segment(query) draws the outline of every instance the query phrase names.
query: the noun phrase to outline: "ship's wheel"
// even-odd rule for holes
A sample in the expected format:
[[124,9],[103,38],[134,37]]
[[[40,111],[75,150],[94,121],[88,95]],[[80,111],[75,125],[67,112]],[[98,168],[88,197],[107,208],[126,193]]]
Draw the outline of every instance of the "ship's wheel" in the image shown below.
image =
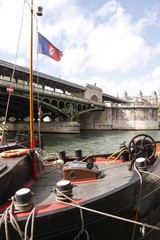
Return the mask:
[[156,143],[154,139],[150,136],[146,134],[140,134],[138,135],[137,135],[131,140],[129,144],[128,149],[130,156],[131,161],[133,161],[140,157],[142,157],[146,159],[146,160],[150,160],[154,155],[156,150]]

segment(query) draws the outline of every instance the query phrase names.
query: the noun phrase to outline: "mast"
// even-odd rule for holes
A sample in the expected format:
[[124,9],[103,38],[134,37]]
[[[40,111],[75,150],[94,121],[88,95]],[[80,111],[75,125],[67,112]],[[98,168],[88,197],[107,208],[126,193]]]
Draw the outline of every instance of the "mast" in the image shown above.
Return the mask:
[[[30,149],[32,165],[32,177],[35,178],[37,177],[36,172],[36,165],[35,148],[35,144],[34,127],[34,112],[33,95],[33,17],[34,13],[33,4],[33,0],[31,0],[30,13],[31,17],[30,22],[31,22],[30,29]],[[42,16],[42,11],[43,9],[40,5],[38,8],[37,14],[38,16]]]
[[33,112],[34,114],[33,103],[33,0],[31,0],[31,5],[30,9],[31,13],[31,18],[30,35],[30,146],[31,150],[34,150],[35,146],[34,129],[34,117]]

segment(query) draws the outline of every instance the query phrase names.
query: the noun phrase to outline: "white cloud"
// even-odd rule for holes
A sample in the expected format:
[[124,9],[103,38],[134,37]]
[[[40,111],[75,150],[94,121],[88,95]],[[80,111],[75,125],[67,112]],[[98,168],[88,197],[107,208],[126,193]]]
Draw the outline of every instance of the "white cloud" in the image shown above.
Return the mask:
[[157,67],[156,67],[152,73],[151,77],[155,78],[153,79],[159,78],[160,80],[160,66],[159,66]]
[[114,0],[110,1],[109,1],[101,7],[101,8],[96,11],[96,16],[103,16],[110,15],[114,14],[117,10],[118,9],[120,8],[122,11],[122,8],[121,8],[119,3],[118,3]]
[[[149,8],[149,12],[144,11],[141,16],[134,19],[133,13],[128,11],[123,3],[123,8],[118,0],[106,1],[102,1],[101,7],[91,11],[92,8],[87,8],[88,1],[85,5],[81,6],[81,1],[73,0],[51,1],[34,1],[43,7],[43,16],[38,19],[38,30],[65,54],[60,62],[56,62],[45,56],[40,56],[39,59],[41,68],[40,71],[56,76],[62,76],[66,80],[85,85],[88,83],[95,83],[107,93],[117,95],[118,91],[121,95],[126,90],[133,95],[133,88],[135,92],[144,91],[148,92],[159,87],[159,64],[157,60],[157,56],[160,52],[160,41],[156,40],[159,33],[158,30],[155,35],[149,35],[149,30],[153,27],[159,30],[159,8],[153,4],[153,8]],[[5,60],[11,61],[15,58],[19,33],[21,19],[23,0],[16,0],[16,2],[8,0],[0,0],[0,15],[1,29],[0,48],[1,58]],[[30,33],[29,29],[30,17],[28,5],[26,9],[22,34],[20,44],[20,48],[17,62],[23,65],[28,65],[29,51],[29,43]],[[154,40],[154,44],[150,43]]]

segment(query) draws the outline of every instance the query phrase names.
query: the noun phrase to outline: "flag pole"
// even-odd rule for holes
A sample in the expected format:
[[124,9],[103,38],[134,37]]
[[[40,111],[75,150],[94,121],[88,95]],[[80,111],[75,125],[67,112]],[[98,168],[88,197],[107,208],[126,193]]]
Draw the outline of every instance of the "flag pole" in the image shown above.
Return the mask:
[[31,12],[30,35],[30,146],[32,162],[32,177],[35,178],[36,176],[36,166],[35,151],[34,153],[35,148],[35,144],[34,129],[34,118],[33,97],[33,0],[31,0],[30,12]]

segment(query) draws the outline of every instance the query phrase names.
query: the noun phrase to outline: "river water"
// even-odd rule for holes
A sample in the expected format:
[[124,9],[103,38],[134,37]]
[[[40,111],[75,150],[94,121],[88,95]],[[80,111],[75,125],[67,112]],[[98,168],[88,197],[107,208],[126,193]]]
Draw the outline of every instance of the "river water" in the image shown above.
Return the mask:
[[109,153],[117,151],[122,143],[126,141],[127,146],[132,139],[132,138],[139,134],[146,134],[150,135],[153,139],[158,140],[160,140],[160,130],[150,131],[115,131],[89,130],[85,130],[83,131],[82,131],[78,134],[56,134],[52,133],[48,134],[43,134],[44,145],[44,149],[45,149],[47,153],[54,153],[54,152],[58,153],[61,151],[65,151],[67,156],[73,156],[75,153],[75,149],[81,149],[83,154],[84,155],[100,153]]

